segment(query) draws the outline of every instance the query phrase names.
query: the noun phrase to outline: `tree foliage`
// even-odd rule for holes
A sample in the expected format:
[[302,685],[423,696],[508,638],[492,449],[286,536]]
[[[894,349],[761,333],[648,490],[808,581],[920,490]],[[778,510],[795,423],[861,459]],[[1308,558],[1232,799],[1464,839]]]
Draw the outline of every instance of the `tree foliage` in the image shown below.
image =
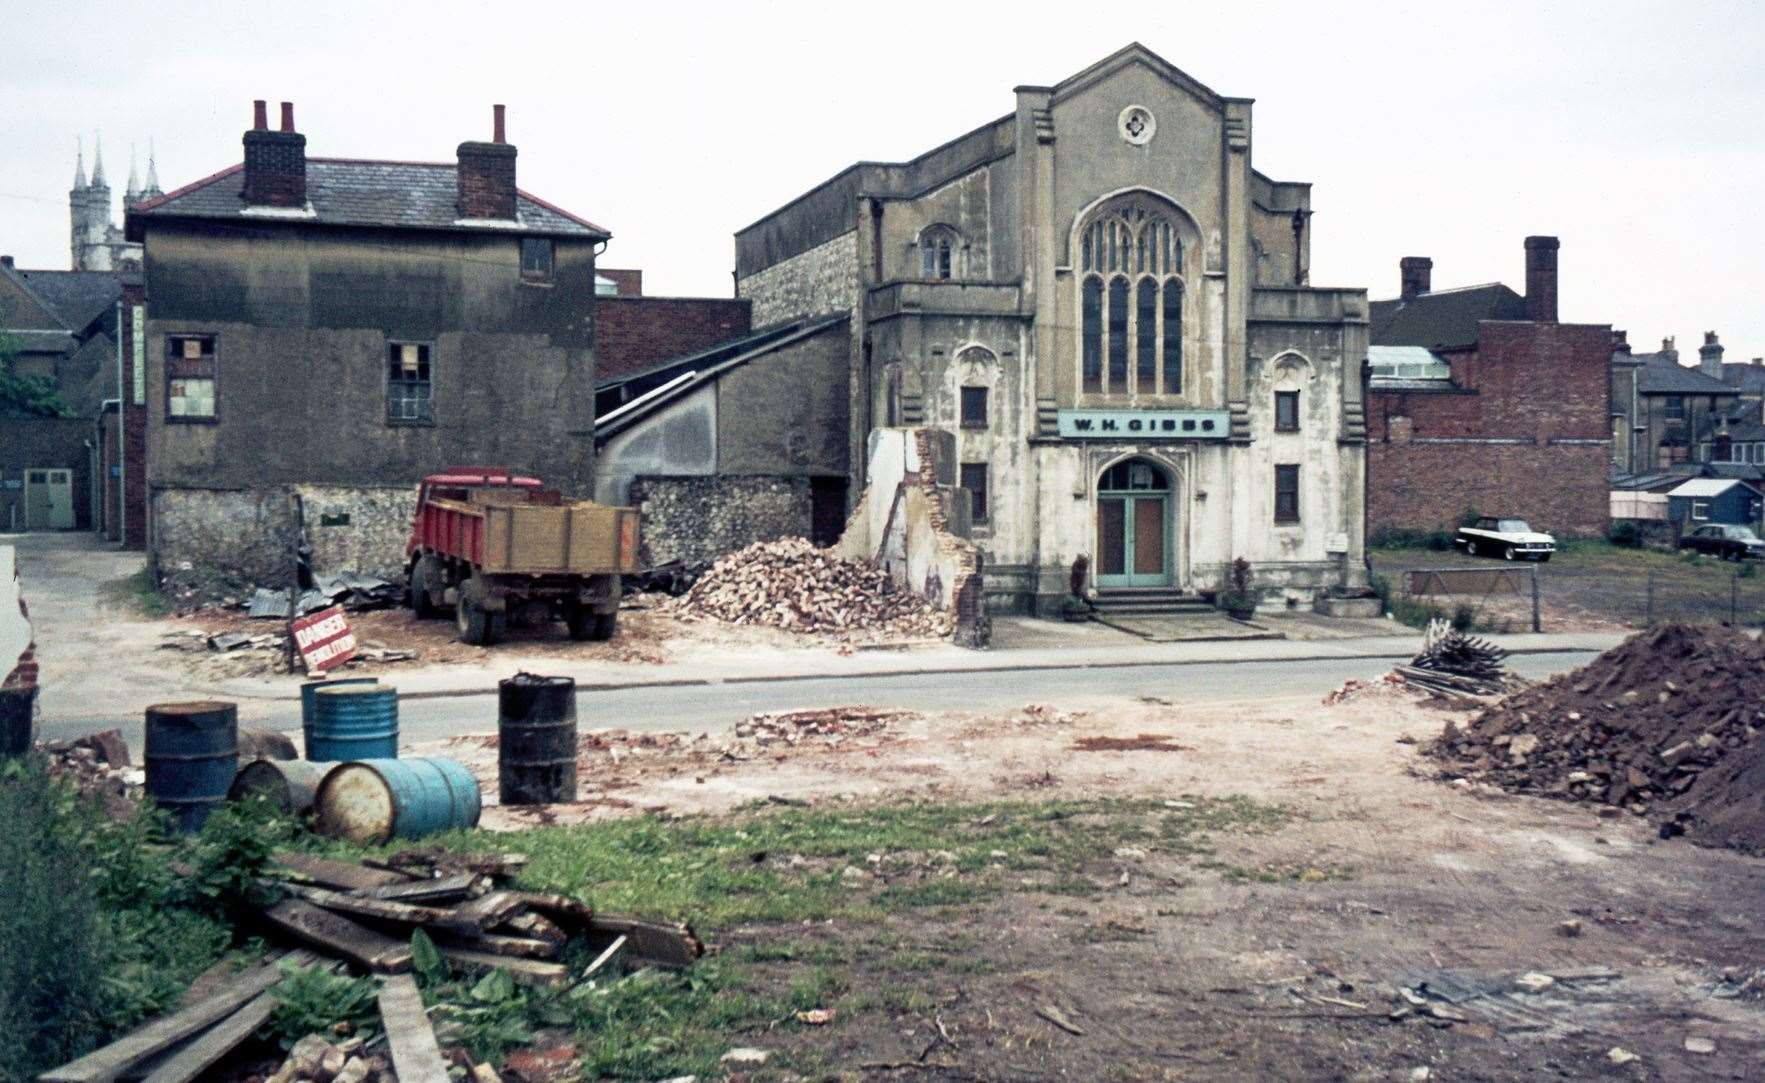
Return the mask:
[[48,377],[18,374],[15,370],[18,348],[17,339],[0,330],[0,416],[71,417],[76,415],[61,399],[56,382]]

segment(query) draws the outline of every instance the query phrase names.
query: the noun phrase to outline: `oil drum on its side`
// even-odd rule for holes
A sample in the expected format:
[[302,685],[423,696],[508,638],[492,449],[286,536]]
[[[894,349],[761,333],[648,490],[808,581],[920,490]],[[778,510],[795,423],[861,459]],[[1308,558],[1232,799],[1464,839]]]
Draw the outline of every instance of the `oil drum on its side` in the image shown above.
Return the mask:
[[306,752],[306,759],[316,762],[343,762],[360,760],[396,758],[399,731],[397,691],[392,686],[375,683],[337,683],[314,691],[315,709]]
[[522,673],[499,682],[499,800],[502,805],[521,805],[576,801],[578,792],[577,765],[577,723],[574,679]]
[[254,794],[266,795],[283,813],[297,816],[304,815],[312,810],[318,786],[332,765],[298,760],[286,761],[266,759],[258,759],[240,768],[229,791],[229,799],[237,801]]
[[313,740],[312,728],[317,709],[316,699],[318,690],[325,687],[344,685],[370,685],[379,683],[378,677],[364,676],[365,677],[323,678],[304,682],[301,686],[303,749],[309,759]]
[[365,760],[341,764],[331,769],[320,784],[315,801],[315,825],[320,834],[363,844],[381,843],[393,838],[416,839],[435,832],[476,826],[481,810],[481,796],[475,777],[459,762],[439,757],[429,758]]
[[179,830],[197,832],[212,812],[224,802],[237,772],[237,709],[233,703],[209,701],[151,705],[145,712],[146,793],[171,815]]

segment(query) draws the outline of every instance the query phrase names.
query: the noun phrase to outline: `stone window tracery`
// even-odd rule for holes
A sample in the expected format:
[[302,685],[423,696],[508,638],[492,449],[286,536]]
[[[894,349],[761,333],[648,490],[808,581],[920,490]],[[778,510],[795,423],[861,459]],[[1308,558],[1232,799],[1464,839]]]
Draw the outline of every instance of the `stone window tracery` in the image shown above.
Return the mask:
[[1183,320],[1182,242],[1170,217],[1137,201],[1104,209],[1080,233],[1080,352],[1081,384],[1084,393],[1112,395],[1179,395],[1183,389],[1182,341]]
[[921,264],[921,278],[929,280],[947,280],[956,277],[956,265],[961,247],[961,236],[953,227],[942,224],[935,224],[922,231],[918,241]]

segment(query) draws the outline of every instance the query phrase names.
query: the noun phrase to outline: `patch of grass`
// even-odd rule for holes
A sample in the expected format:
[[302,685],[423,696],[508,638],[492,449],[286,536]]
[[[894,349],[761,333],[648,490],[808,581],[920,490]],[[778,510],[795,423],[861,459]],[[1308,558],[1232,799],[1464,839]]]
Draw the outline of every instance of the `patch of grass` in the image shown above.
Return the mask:
[[103,587],[103,599],[109,606],[150,619],[163,619],[172,613],[172,605],[157,588],[149,568],[144,567],[135,574],[108,582]]

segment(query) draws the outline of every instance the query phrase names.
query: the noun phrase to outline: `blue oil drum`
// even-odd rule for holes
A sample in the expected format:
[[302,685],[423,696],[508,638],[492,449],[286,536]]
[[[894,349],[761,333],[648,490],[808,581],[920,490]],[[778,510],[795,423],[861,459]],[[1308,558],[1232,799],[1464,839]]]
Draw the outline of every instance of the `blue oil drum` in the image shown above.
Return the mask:
[[314,716],[307,742],[306,757],[309,761],[330,762],[396,758],[399,732],[397,691],[394,687],[377,683],[341,683],[316,689]]
[[315,826],[320,834],[361,844],[383,843],[393,838],[416,839],[435,832],[476,826],[481,813],[481,796],[477,780],[461,763],[447,758],[370,759],[341,764],[331,769],[320,784],[315,801]]
[[237,709],[231,702],[206,701],[154,705],[145,710],[146,793],[153,801],[170,813],[177,827],[184,832],[196,832],[214,810],[225,801],[238,768]]
[[380,680],[376,677],[351,677],[347,678],[323,678],[304,682],[301,687],[303,750],[310,750],[312,741],[312,727],[317,708],[316,695],[319,689],[324,687],[344,685],[377,684]]

